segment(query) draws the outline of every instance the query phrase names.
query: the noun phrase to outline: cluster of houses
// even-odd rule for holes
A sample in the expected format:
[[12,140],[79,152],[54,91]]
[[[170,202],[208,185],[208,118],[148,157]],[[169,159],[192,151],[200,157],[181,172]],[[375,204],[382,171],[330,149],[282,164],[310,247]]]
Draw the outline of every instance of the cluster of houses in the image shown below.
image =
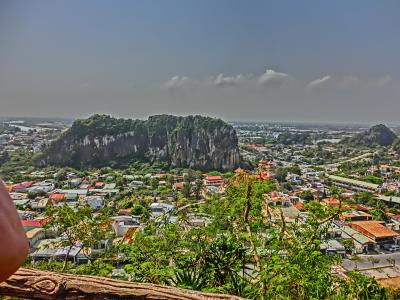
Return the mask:
[[[99,214],[105,206],[107,199],[123,191],[130,191],[134,193],[139,189],[151,188],[149,184],[151,179],[157,178],[159,186],[166,185],[165,174],[150,174],[142,176],[124,175],[125,182],[122,187],[116,185],[115,181],[110,176],[104,175],[89,176],[91,178],[82,178],[71,172],[66,174],[64,179],[60,181],[57,172],[34,171],[25,175],[32,180],[15,183],[6,183],[7,188],[14,203],[18,210],[22,225],[29,241],[30,255],[33,261],[50,260],[48,259],[64,260],[67,254],[68,260],[78,263],[87,263],[92,255],[101,252],[115,240],[123,240],[132,242],[136,233],[144,228],[145,224],[140,215],[133,215],[131,208],[119,210],[109,221],[112,239],[101,241],[99,245],[87,247],[78,243],[71,249],[61,246],[63,237],[59,235],[56,229],[48,226],[50,219],[44,213],[47,207],[67,205],[73,208],[77,206],[89,206],[95,214]],[[170,223],[184,222],[183,226],[194,227],[204,226],[210,222],[211,217],[203,214],[188,214],[186,220],[178,220],[176,213],[177,209],[172,197],[162,198],[158,196],[153,198],[149,208],[150,219],[161,226]],[[204,174],[203,180],[202,196],[211,193],[224,193],[226,184],[224,178],[219,175],[210,175]],[[183,188],[184,175],[176,176],[171,190],[176,192]],[[190,184],[195,185],[194,179]]]
[[[36,151],[40,150],[42,146],[48,142],[49,140],[53,139],[61,132],[61,128],[37,127],[32,127],[24,126],[18,123],[7,123],[4,126],[10,130],[3,130],[0,136],[0,150],[9,151],[7,152],[14,151],[21,148],[27,148]],[[4,125],[0,122],[0,126]]]
[[[373,208],[358,204],[353,206],[347,205],[342,206],[341,201],[333,197],[321,199],[321,204],[342,210],[337,218],[332,221],[328,234],[324,239],[325,241],[322,245],[325,252],[329,254],[338,254],[345,255],[346,251],[354,254],[375,252],[383,250],[396,251],[400,251],[400,219],[400,215],[395,215],[388,212],[386,214],[389,220],[388,222],[377,220],[369,212]],[[270,214],[268,220],[277,221],[277,220],[292,223],[306,220],[308,213],[304,208],[304,202],[300,197],[293,195],[285,194],[281,192],[273,192],[268,194],[264,195],[265,203],[268,210],[264,208],[264,213]],[[345,245],[351,245],[351,249],[345,248]]]

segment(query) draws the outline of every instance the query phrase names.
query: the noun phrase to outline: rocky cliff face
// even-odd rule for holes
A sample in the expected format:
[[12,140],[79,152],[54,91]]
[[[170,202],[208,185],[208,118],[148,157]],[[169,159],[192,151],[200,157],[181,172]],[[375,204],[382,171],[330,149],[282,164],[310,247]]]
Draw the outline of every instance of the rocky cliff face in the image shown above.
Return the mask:
[[170,163],[172,167],[187,167],[208,170],[212,169],[219,170],[226,170],[231,169],[239,165],[239,159],[238,142],[235,130],[231,126],[219,119],[200,116],[179,117],[166,115],[153,116],[146,120],[117,119],[104,115],[95,115],[87,119],[76,121],[69,130],[65,132],[45,149],[42,156],[38,160],[39,165],[51,164],[63,166],[85,167],[90,166],[106,166],[111,161],[127,160],[162,161]]

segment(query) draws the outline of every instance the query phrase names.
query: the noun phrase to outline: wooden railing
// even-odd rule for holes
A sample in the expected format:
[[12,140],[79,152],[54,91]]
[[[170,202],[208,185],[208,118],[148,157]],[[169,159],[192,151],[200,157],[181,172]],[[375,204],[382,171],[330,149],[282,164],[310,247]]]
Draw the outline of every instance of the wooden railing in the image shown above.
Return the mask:
[[92,276],[79,276],[68,274],[43,271],[32,269],[20,268],[17,272],[6,281],[0,284],[0,295],[33,299],[141,299],[202,300],[238,300],[243,298],[234,296],[206,293],[159,285],[132,282],[116,280],[108,278]]

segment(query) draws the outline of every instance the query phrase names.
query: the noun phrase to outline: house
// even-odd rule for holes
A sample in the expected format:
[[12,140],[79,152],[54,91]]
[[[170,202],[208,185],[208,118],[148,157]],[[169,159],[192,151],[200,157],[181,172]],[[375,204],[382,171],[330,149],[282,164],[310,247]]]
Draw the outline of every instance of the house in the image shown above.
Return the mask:
[[76,202],[78,198],[78,194],[76,193],[66,193],[65,196],[65,200],[70,203],[72,202]]
[[27,189],[28,192],[32,193],[36,193],[43,192],[48,193],[55,189],[55,185],[53,182],[49,181],[41,181],[43,182],[36,183]]
[[286,177],[286,180],[291,183],[297,184],[301,184],[303,181],[300,176],[301,175],[289,173]]
[[31,181],[29,182],[24,182],[17,184],[13,185],[12,190],[13,192],[20,193],[26,193],[28,188],[32,186],[33,182]]
[[338,241],[334,239],[332,239],[321,244],[321,250],[327,255],[340,255],[344,256],[346,254],[346,250],[344,246]]
[[351,240],[353,243],[353,248],[355,253],[367,253],[371,251],[375,251],[377,247],[377,243],[375,241],[354,229],[348,226],[342,226],[341,228],[340,226],[342,240]]
[[25,208],[30,202],[30,200],[28,199],[23,199],[19,200],[13,200],[14,205],[20,207]]
[[105,184],[102,182],[96,182],[95,185],[95,189],[102,189],[103,188]]
[[132,181],[127,185],[131,188],[136,189],[137,189],[144,186],[144,182],[143,181],[135,180],[134,180]]
[[356,210],[360,211],[367,212],[371,210],[372,210],[372,208],[361,204],[357,204],[356,209]]
[[348,189],[357,191],[372,192],[377,192],[379,189],[379,185],[371,183],[353,179],[348,178],[334,175],[329,175],[328,177],[331,182],[336,185],[340,187]]
[[300,209],[300,211],[304,209],[304,204],[302,202],[298,202],[293,206],[296,207],[299,211]]
[[290,195],[289,198],[291,203],[294,205],[300,202],[300,198],[299,197],[294,195]]
[[69,247],[55,248],[48,248],[40,249],[36,251],[30,255],[34,262],[38,261],[42,261],[46,260],[55,259],[59,261],[63,261],[67,255],[67,260],[79,264],[84,263],[88,263],[89,261],[88,257],[82,252],[83,246],[73,246],[70,250]]
[[174,209],[174,205],[163,203],[155,202],[150,205],[150,210],[151,212],[150,217],[151,219],[155,219],[163,214],[170,215]]
[[59,190],[55,190],[54,193],[69,194],[77,194],[79,196],[86,196],[88,193],[88,189],[57,189]]
[[350,199],[354,197],[355,193],[351,191],[346,191],[348,192],[344,192],[339,195],[344,199]]
[[280,221],[283,216],[283,221],[286,223],[293,223],[297,221],[300,216],[300,212],[297,208],[293,206],[288,206],[290,207],[282,207],[278,209],[273,209],[272,212],[273,221]]
[[44,224],[43,223],[41,220],[21,220],[21,223],[23,227],[26,232],[36,228],[42,228]]
[[341,202],[337,199],[333,197],[329,198],[326,198],[322,200],[322,204],[334,207],[339,207]]
[[111,217],[112,221],[112,228],[115,233],[117,237],[124,237],[125,234],[131,229],[139,229],[143,226],[140,225],[140,216],[113,216],[115,217]]
[[42,198],[35,201],[30,201],[31,209],[40,212],[44,212],[49,203],[49,199],[47,198]]
[[183,188],[184,182],[175,182],[173,185],[173,189],[176,190],[182,190]]
[[34,249],[40,240],[44,239],[45,237],[45,230],[42,228],[41,228],[37,227],[39,228],[34,228],[26,232],[26,235],[29,243],[29,247],[30,249]]
[[341,215],[340,218],[341,220],[350,222],[359,221],[366,221],[373,220],[373,216],[365,212],[359,211],[349,211],[351,212],[346,212]]
[[272,206],[281,206],[288,207],[292,205],[292,203],[290,197],[286,194],[282,194],[284,193],[274,191],[269,194],[265,194],[264,197],[265,200],[267,205]]
[[34,213],[30,211],[18,210],[17,211],[17,212],[19,216],[20,219],[23,220],[33,219],[33,217]]
[[79,185],[79,189],[86,189],[86,190],[91,188],[91,185],[87,183],[81,183],[83,184]]
[[187,216],[187,220],[182,222],[187,226],[190,227],[204,227],[211,223],[211,220],[209,215],[201,214],[188,214]]
[[204,180],[204,185],[207,186],[222,186],[224,183],[224,178],[223,180],[222,176],[206,176]]
[[353,222],[348,222],[348,226],[366,236],[371,239],[379,245],[388,244],[397,244],[397,241],[400,235],[394,231],[384,226],[384,222],[378,221],[357,221]]
[[27,195],[24,193],[19,193],[11,192],[10,195],[11,199],[15,201],[16,200],[23,200],[27,198]]
[[121,209],[118,211],[118,215],[121,216],[128,216],[132,215],[131,211],[133,210],[130,208],[127,209]]
[[69,180],[69,186],[74,188],[75,187],[81,186],[80,185],[82,182],[82,178],[76,177]]
[[224,186],[206,186],[202,191],[203,196],[205,197],[206,194],[219,194],[223,195],[225,191],[225,190]]
[[109,184],[105,184],[103,188],[103,189],[108,190],[112,190],[116,188],[116,183],[107,183]]
[[102,196],[86,196],[85,200],[86,204],[90,206],[90,208],[94,210],[96,209],[100,209],[104,207],[104,197]]
[[65,194],[63,193],[54,193],[49,196],[49,201],[50,199],[51,203],[55,204],[61,202],[65,200]]
[[107,240],[100,240],[99,242],[88,249],[88,255],[92,256],[101,254],[102,253],[108,248],[110,244],[110,240],[106,239]]

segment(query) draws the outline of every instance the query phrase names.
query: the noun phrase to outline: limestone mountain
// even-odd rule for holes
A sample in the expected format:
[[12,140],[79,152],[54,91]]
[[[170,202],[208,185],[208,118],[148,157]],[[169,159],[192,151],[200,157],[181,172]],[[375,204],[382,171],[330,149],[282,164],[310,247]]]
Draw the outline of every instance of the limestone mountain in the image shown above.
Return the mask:
[[149,117],[148,120],[119,119],[106,115],[95,115],[89,118],[75,121],[72,126],[57,139],[44,149],[37,161],[39,165],[51,164],[61,166],[85,167],[90,166],[106,166],[112,161],[119,161],[140,160],[150,162],[161,161],[169,163],[173,167],[187,167],[208,170],[212,169],[219,170],[226,170],[231,169],[239,165],[238,139],[234,128],[230,125],[219,119],[201,116],[192,116],[182,117],[167,115],[158,115]]
[[386,126],[382,124],[378,124],[373,126],[366,131],[357,134],[352,137],[349,137],[342,140],[341,143],[352,145],[369,146],[387,146],[392,144],[397,138],[396,134]]

